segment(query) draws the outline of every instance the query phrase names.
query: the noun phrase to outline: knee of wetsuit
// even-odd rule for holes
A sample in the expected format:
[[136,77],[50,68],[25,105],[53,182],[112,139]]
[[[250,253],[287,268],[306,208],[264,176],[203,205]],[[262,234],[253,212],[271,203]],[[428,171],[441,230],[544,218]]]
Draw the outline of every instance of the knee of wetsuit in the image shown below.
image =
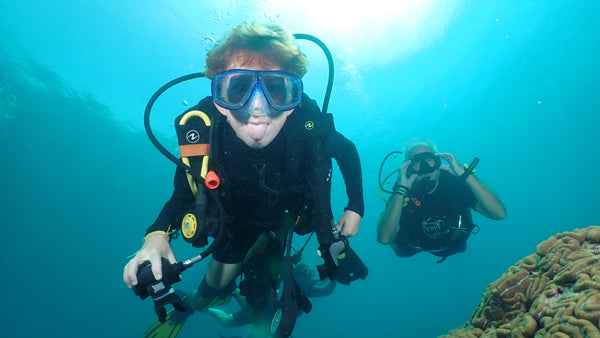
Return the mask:
[[235,281],[233,280],[225,287],[222,289],[217,289],[212,287],[208,285],[205,278],[204,278],[195,293],[191,300],[191,305],[193,309],[199,311],[203,311],[210,307],[222,305],[227,304],[230,300],[232,296],[232,293],[235,288]]

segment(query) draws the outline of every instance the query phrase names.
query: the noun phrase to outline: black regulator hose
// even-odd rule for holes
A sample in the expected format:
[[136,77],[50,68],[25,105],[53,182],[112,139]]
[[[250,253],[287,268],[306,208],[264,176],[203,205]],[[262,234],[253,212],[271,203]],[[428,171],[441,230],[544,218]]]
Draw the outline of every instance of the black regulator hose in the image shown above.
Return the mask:
[[161,153],[178,166],[192,175],[197,182],[203,182],[203,179],[196,173],[192,172],[190,167],[186,165],[183,161],[172,154],[160,143],[153,133],[150,123],[150,114],[153,106],[157,99],[166,91],[172,87],[182,82],[192,79],[205,77],[205,73],[199,72],[182,76],[170,81],[158,89],[149,100],[145,108],[144,121],[144,125],[146,133],[153,144]]
[[[144,116],[144,122],[145,130],[150,140],[157,149],[166,157],[178,166],[183,169],[192,176],[197,184],[201,185],[204,180],[198,173],[194,171],[180,159],[175,156],[166,149],[158,140],[153,133],[150,123],[150,116],[153,106],[158,98],[166,91],[172,87],[182,82],[192,79],[205,77],[205,73],[201,72],[197,72],[179,77],[170,81],[158,89],[149,100],[146,106]],[[215,239],[211,245],[197,256],[184,262],[180,262],[186,269],[195,263],[201,260],[211,254],[215,247],[215,244],[219,242],[223,235],[223,224],[219,224],[217,227],[217,232],[215,235]],[[219,206],[218,211],[221,215],[223,208],[215,192],[209,192],[208,194],[217,204]],[[219,220],[221,220],[224,216],[220,215]]]
[[294,34],[295,39],[303,39],[311,41],[318,45],[323,51],[326,56],[328,63],[329,71],[328,82],[324,99],[322,109],[322,113],[327,113],[329,103],[333,84],[334,78],[334,67],[332,55],[326,45],[319,39],[312,35],[299,33],[300,34]]

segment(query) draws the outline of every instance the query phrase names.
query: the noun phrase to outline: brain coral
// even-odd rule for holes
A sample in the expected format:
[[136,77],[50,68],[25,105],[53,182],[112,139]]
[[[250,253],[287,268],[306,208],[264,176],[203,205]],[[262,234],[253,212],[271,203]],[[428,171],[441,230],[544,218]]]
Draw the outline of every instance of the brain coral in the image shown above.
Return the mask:
[[535,253],[520,260],[498,279],[487,287],[478,306],[465,325],[441,337],[550,337],[557,338],[588,337],[600,337],[600,226],[591,226],[587,228],[557,234],[537,246]]

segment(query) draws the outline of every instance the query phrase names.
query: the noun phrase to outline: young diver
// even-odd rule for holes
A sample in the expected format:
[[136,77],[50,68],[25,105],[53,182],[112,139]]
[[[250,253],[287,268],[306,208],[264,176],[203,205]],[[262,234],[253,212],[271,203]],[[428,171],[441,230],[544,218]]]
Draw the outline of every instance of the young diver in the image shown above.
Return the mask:
[[[301,77],[307,72],[307,61],[291,34],[281,26],[271,24],[245,23],[236,27],[207,54],[206,76],[212,79],[212,97],[207,97],[191,110],[202,111],[210,117],[216,144],[212,157],[222,184],[217,190],[221,205],[226,215],[223,232],[224,239],[215,248],[206,274],[197,290],[187,297],[186,306],[199,312],[229,299],[237,276],[243,274],[240,290],[251,306],[266,313],[273,302],[263,300],[263,290],[277,288],[281,273],[287,233],[290,227],[300,233],[316,231],[326,264],[332,264],[327,254],[336,241],[331,228],[333,222],[329,198],[331,158],[336,158],[345,180],[349,202],[337,224],[340,233],[347,237],[357,234],[364,208],[360,162],[355,145],[334,129],[332,121],[320,112],[316,103],[303,93]],[[173,195],[163,208],[155,222],[147,230],[142,248],[124,268],[124,281],[130,288],[138,285],[137,273],[140,266],[149,262],[156,281],[162,278],[162,259],[177,263],[169,242],[173,231],[180,227],[180,219],[196,200],[184,169],[178,167],[175,174]],[[261,260],[248,257],[259,238],[268,238],[269,256]],[[161,336],[174,337],[181,327],[166,317],[172,331]],[[172,314],[184,318],[190,311]],[[293,225],[295,219],[301,219],[300,225]],[[243,262],[255,262],[252,266]]]

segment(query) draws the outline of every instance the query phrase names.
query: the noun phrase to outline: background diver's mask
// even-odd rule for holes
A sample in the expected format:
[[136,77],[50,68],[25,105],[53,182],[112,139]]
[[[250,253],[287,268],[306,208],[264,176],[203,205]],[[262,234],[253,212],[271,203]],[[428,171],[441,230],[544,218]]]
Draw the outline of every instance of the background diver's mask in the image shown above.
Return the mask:
[[213,78],[211,89],[214,102],[220,106],[231,111],[235,118],[239,121],[247,121],[254,107],[250,103],[254,101],[255,95],[259,95],[259,99],[262,100],[262,104],[268,108],[266,113],[269,117],[274,118],[278,117],[285,111],[290,110],[296,107],[301,103],[303,87],[301,79],[294,75],[280,71],[259,71],[239,69],[234,69],[216,74]]
[[409,176],[414,174],[421,175],[432,173],[440,167],[441,163],[440,157],[437,156],[431,152],[424,152],[416,155],[410,160],[411,162],[407,170],[407,175]]

